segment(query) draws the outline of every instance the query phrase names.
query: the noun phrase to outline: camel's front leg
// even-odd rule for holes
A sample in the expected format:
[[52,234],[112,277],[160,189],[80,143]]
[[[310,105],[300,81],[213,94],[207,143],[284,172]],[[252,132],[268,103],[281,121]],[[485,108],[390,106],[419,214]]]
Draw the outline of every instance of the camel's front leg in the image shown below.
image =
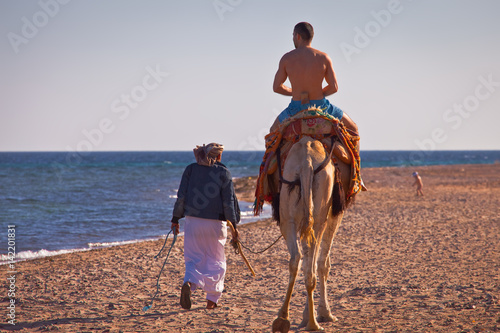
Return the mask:
[[297,242],[297,237],[294,229],[286,238],[289,251],[290,255],[289,268],[289,282],[287,291],[285,299],[283,304],[278,314],[278,318],[274,321],[272,326],[273,332],[280,332],[284,333],[288,332],[290,327],[289,316],[289,307],[294,286],[300,266],[301,266],[302,258]]

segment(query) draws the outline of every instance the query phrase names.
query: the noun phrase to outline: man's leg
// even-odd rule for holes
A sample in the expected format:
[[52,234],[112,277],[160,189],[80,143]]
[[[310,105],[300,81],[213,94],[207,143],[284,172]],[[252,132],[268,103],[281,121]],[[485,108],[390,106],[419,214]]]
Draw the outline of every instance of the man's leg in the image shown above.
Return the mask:
[[[341,122],[342,123],[349,129],[355,132],[359,135],[358,128],[355,122],[349,117],[347,113],[344,112],[342,117]],[[358,150],[359,152],[359,148],[358,146]]]
[[278,128],[279,124],[280,124],[279,119],[277,116],[273,124],[270,129],[270,132],[273,132]]

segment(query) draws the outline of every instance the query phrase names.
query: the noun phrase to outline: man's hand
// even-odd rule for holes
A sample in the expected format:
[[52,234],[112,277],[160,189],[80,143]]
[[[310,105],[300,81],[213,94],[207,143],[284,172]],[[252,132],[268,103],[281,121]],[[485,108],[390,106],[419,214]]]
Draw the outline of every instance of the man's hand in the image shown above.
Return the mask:
[[172,222],[171,226],[171,230],[175,233],[173,234],[176,235],[179,233],[179,221],[180,217],[173,216],[171,222]]
[[179,223],[172,223],[171,226],[171,230],[173,230],[174,234],[175,235],[179,234]]
[[231,232],[232,238],[231,242],[233,245],[234,246],[239,240],[239,235],[238,231],[233,224],[229,221],[227,221],[227,225],[228,225]]
[[235,242],[239,240],[239,234],[238,230],[234,229],[231,229],[232,237],[232,241]]

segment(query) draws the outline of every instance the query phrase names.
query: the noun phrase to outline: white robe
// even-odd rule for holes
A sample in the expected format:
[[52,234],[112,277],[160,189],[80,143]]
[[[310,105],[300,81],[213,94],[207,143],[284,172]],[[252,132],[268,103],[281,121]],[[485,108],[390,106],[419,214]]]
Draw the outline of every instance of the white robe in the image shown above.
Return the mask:
[[193,292],[197,287],[205,290],[207,294],[206,299],[218,303],[224,288],[224,283],[226,268],[226,259],[224,249],[227,236],[227,222],[223,221],[186,216],[184,230],[184,245],[185,273],[184,282],[191,282]]

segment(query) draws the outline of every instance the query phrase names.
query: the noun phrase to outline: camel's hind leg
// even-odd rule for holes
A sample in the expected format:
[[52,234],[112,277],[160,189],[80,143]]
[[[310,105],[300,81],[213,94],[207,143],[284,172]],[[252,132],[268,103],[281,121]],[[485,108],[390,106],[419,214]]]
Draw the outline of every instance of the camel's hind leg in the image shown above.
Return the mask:
[[302,261],[302,255],[298,246],[296,230],[294,223],[289,223],[287,230],[282,230],[283,235],[284,234],[290,255],[289,268],[289,273],[290,271],[288,288],[284,302],[278,314],[278,318],[274,321],[272,326],[273,332],[280,332],[284,333],[288,331],[290,327],[289,316],[289,308],[293,290]]
[[318,323],[316,319],[315,309],[314,304],[314,291],[316,287],[317,280],[316,275],[317,265],[316,263],[318,254],[318,250],[316,241],[313,241],[312,244],[305,244],[306,241],[303,241],[304,259],[304,268],[303,270],[305,278],[305,284],[307,292],[307,297],[306,306],[303,315],[303,320],[299,327],[304,327],[305,325],[305,330],[312,331],[318,331],[323,329]]
[[318,315],[317,320],[320,322],[328,322],[337,321],[337,318],[331,314],[327,296],[327,281],[331,265],[330,260],[331,247],[333,242],[333,239],[340,225],[343,215],[342,213],[336,217],[328,216],[327,227],[323,236],[318,261],[318,267],[319,287],[320,297],[318,309]]
[[[343,214],[341,214],[334,218],[329,215],[327,222],[327,226],[322,237],[319,252],[316,256],[317,267],[313,273],[315,277],[317,269],[318,277],[318,287],[320,295],[317,316],[316,318],[317,322],[331,322],[339,320],[331,314],[327,296],[327,281],[331,265],[330,260],[331,245],[340,224]],[[308,296],[303,314],[303,320],[299,327],[304,327],[308,326],[314,312],[314,305]],[[307,258],[307,254],[304,252],[304,267],[308,265]],[[312,310],[311,312],[310,304],[312,304]]]

